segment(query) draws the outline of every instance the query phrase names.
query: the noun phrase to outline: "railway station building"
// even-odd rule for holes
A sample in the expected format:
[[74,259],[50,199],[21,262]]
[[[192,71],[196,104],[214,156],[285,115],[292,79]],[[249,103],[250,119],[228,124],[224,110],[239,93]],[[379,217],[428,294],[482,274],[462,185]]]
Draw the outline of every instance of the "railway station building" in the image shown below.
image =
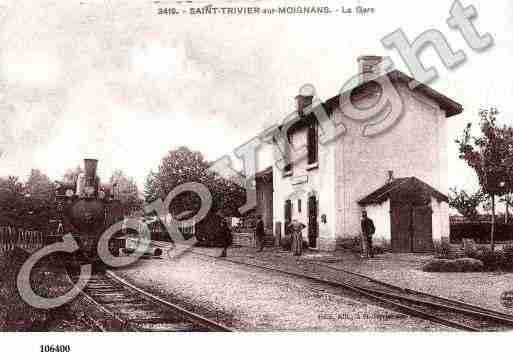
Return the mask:
[[[333,250],[360,235],[361,211],[366,210],[376,226],[375,243],[398,252],[417,252],[430,251],[445,238],[449,238],[448,174],[447,143],[447,121],[463,111],[460,104],[422,83],[411,89],[412,78],[397,70],[383,72],[380,66],[381,58],[376,56],[360,56],[358,60],[360,81],[350,94],[351,103],[358,108],[365,108],[384,98],[398,97],[401,109],[386,109],[372,117],[371,121],[362,121],[348,115],[341,100],[342,93],[320,104],[331,122],[344,125],[341,134],[332,140],[323,142],[324,128],[314,111],[304,111],[312,105],[313,96],[301,94],[297,98],[296,118],[285,132],[292,148],[286,166],[276,158],[272,167],[272,199],[262,196],[262,213],[267,224],[272,216],[274,234],[281,237],[285,232],[285,224],[295,218],[306,225],[303,235],[311,247],[321,250]],[[383,86],[384,80],[392,86]],[[394,114],[396,118],[390,119],[389,114]],[[295,151],[299,148],[307,151]]]

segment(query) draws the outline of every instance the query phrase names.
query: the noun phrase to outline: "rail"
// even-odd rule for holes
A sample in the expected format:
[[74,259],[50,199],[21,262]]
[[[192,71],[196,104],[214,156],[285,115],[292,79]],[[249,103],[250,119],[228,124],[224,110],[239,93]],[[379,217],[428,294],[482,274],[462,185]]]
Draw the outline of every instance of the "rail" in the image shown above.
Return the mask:
[[15,227],[7,226],[0,226],[0,253],[4,252],[8,252],[13,250],[17,247],[25,250],[30,251],[36,250],[42,248],[45,244],[45,233],[41,231],[20,229]]

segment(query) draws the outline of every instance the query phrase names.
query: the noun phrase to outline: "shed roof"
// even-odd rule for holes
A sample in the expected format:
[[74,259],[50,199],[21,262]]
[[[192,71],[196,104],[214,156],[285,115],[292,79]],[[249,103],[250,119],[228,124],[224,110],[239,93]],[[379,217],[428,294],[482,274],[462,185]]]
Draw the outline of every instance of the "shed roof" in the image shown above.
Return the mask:
[[[439,105],[441,109],[445,111],[446,118],[459,114],[463,112],[463,106],[457,102],[428,86],[419,82],[413,78],[398,70],[393,70],[384,74],[376,80],[382,77],[387,76],[392,83],[403,83],[408,85],[412,81],[418,85],[410,91],[419,92]],[[328,115],[334,112],[340,105],[341,96],[351,96],[356,95],[356,97],[361,98],[371,95],[376,91],[376,81],[368,81],[360,84],[353,88],[349,89],[342,94],[338,94],[321,103]],[[302,116],[297,116],[290,119],[292,122],[288,130],[289,134],[307,126],[314,121],[318,121],[314,111]],[[282,128],[283,124],[277,127]]]
[[426,193],[440,201],[448,202],[448,197],[431,186],[415,177],[405,177],[401,178],[398,178],[391,181],[371,193],[357,202],[360,205],[377,204],[385,201],[390,198],[394,194],[404,192],[421,192]]

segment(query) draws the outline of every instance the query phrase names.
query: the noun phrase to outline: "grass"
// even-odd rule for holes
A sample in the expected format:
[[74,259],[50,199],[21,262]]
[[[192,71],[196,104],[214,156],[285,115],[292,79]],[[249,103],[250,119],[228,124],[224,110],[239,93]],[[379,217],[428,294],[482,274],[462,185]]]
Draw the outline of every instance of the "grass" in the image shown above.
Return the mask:
[[[75,318],[67,309],[67,305],[52,309],[38,309],[31,306],[24,301],[18,292],[16,282],[17,276],[22,266],[31,255],[18,247],[13,250],[0,254],[0,270],[2,274],[0,278],[0,331],[56,331],[65,330],[69,331],[80,330],[89,330],[86,326]],[[31,275],[31,285],[35,293],[44,297],[55,297],[63,294],[69,290],[71,286],[67,281],[61,263],[56,256],[50,256],[43,259],[34,266]]]

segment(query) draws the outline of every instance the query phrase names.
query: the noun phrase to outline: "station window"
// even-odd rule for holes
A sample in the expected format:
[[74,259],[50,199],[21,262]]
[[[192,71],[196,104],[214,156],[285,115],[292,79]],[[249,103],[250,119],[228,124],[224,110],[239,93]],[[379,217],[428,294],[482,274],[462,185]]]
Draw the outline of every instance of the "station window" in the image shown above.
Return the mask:
[[308,163],[309,165],[318,163],[318,127],[316,122],[312,122],[308,127],[307,140],[308,159]]
[[284,154],[283,159],[286,163],[284,167],[284,176],[288,176],[292,175],[293,169],[291,154],[291,147],[293,144],[292,139],[293,141],[293,137],[292,134],[287,134],[287,139],[288,143],[286,143],[285,148],[286,153]]
[[291,200],[286,200],[284,206],[284,221],[285,219],[284,228],[284,232],[285,234],[289,234],[289,225],[291,221],[292,215],[292,204]]

